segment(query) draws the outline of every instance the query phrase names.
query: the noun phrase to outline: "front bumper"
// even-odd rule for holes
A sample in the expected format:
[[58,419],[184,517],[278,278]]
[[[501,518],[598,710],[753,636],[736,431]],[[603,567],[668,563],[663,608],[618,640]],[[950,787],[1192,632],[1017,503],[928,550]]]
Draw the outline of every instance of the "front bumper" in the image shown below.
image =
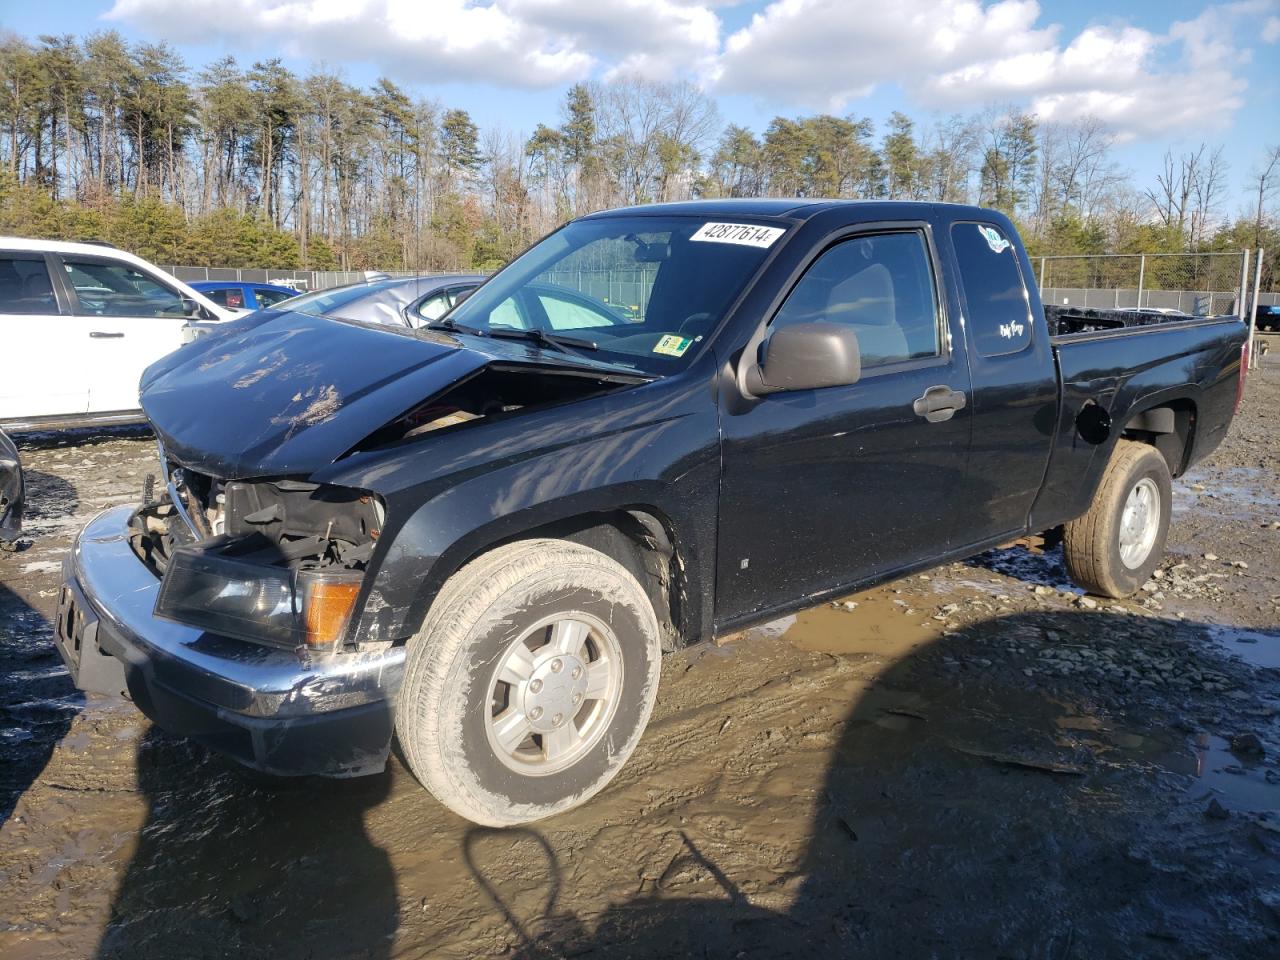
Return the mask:
[[316,656],[261,646],[155,618],[152,613],[160,582],[131,551],[126,534],[130,508],[121,506],[100,514],[81,531],[65,564],[54,640],[78,687],[94,692],[117,693],[125,689],[140,709],[161,728],[202,742],[253,768],[279,775],[357,776],[381,771],[385,766],[394,727],[394,701],[403,674],[404,647],[391,647],[375,653],[347,653]]

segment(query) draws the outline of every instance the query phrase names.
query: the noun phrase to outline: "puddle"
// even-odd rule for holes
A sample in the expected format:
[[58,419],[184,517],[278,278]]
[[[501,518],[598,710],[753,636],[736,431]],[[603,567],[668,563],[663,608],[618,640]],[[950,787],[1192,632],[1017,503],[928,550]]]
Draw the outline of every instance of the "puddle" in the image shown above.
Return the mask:
[[1073,583],[1067,575],[1060,546],[1044,551],[1017,545],[987,551],[962,562],[971,566],[992,571],[1034,586],[1046,586],[1063,593],[1083,595],[1083,589]]
[[1174,483],[1173,512],[1174,516],[1194,511],[1217,517],[1237,519],[1248,519],[1271,507],[1259,493],[1267,489],[1273,478],[1259,468],[1237,467],[1219,471],[1212,476],[1200,476],[1194,470]]
[[943,630],[943,623],[931,619],[935,613],[936,598],[923,599],[906,593],[895,594],[883,588],[843,598],[835,604],[824,604],[765,625],[752,631],[760,635],[781,637],[800,650],[841,655],[862,654],[897,658],[912,648],[939,639]]
[[1200,734],[1195,745],[1194,781],[1191,790],[1197,796],[1209,789],[1228,807],[1259,812],[1280,810],[1280,784],[1268,782],[1266,778],[1267,766],[1261,762],[1249,762],[1231,753],[1225,739],[1207,734]]
[[1064,717],[1056,721],[1062,729],[1097,731],[1101,745],[1137,760],[1156,764],[1172,772],[1193,778],[1187,788],[1188,795],[1194,799],[1215,797],[1228,808],[1256,812],[1280,810],[1280,783],[1267,781],[1268,769],[1277,780],[1277,771],[1261,759],[1244,758],[1231,753],[1226,739],[1206,733],[1197,734],[1189,752],[1179,735],[1145,734],[1120,729],[1110,730],[1094,718]]
[[1280,634],[1238,627],[1219,625],[1207,625],[1209,637],[1225,652],[1239,657],[1246,662],[1259,667],[1280,669]]

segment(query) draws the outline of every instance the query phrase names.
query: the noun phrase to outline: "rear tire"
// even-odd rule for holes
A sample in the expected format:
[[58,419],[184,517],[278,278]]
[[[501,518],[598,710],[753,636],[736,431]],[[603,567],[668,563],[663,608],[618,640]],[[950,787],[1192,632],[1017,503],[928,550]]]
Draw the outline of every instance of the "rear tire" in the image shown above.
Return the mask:
[[1171,476],[1163,456],[1151,445],[1122,439],[1117,444],[1087,513],[1065,525],[1063,547],[1067,570],[1073,581],[1091,593],[1115,599],[1130,596],[1148,580],[1163,556],[1171,512]]
[[618,563],[599,551],[565,541],[543,539],[518,542],[497,548],[464,566],[443,586],[418,634],[409,642],[397,713],[397,732],[407,760],[418,779],[441,803],[468,820],[487,826],[507,826],[539,820],[582,804],[610,781],[635,749],[656,700],[662,654],[658,621],[644,588]]

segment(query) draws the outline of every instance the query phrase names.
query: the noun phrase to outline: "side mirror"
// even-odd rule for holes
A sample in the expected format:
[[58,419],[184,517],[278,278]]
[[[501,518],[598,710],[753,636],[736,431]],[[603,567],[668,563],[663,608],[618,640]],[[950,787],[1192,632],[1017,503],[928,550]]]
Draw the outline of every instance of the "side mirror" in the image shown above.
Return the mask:
[[857,383],[861,373],[860,351],[856,332],[849,326],[817,322],[781,327],[764,344],[762,361],[746,371],[745,386],[754,397],[777,392],[815,389]]
[[203,311],[199,303],[192,298],[186,297],[181,297],[181,303],[182,311],[184,316],[189,318],[204,319],[202,315]]

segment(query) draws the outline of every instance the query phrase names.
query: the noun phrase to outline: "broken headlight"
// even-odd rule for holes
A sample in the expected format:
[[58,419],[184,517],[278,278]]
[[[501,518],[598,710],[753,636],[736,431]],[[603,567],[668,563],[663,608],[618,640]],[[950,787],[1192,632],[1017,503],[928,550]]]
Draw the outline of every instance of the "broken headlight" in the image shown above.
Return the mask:
[[154,607],[154,615],[221,635],[284,647],[332,648],[341,640],[354,610],[364,572],[334,566],[311,569],[298,566],[249,561],[232,555],[245,543],[224,536],[173,550]]

